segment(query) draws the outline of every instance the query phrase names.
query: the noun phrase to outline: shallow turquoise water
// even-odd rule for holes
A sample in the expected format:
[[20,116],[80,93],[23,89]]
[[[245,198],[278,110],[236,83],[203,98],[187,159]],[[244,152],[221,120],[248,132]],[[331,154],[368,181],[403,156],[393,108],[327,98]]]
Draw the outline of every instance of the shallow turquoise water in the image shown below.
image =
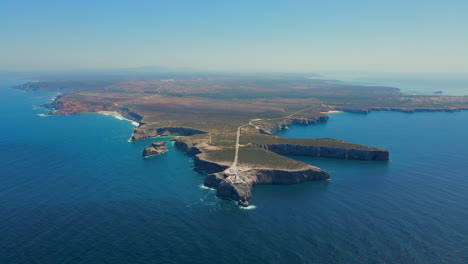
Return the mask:
[[118,120],[113,117],[95,114],[43,117],[36,116],[44,111],[31,108],[50,100],[45,94],[29,94],[7,88],[18,80],[2,80],[0,90],[0,263],[248,263],[252,262],[267,263],[467,263],[468,231],[467,181],[468,112],[407,114],[394,112],[372,113],[368,115],[350,114],[334,114],[327,123],[307,127],[297,126],[278,134],[289,137],[330,137],[387,148],[391,151],[391,162],[372,162],[303,157],[294,157],[330,171],[333,180],[285,186],[258,186],[254,188],[252,203],[257,207],[253,210],[241,210],[231,202],[216,199],[213,191],[200,188],[204,177],[192,171],[192,160],[169,145],[170,151],[164,155],[147,159],[141,159],[141,152],[153,139],[131,143],[127,142],[133,128],[130,122]]

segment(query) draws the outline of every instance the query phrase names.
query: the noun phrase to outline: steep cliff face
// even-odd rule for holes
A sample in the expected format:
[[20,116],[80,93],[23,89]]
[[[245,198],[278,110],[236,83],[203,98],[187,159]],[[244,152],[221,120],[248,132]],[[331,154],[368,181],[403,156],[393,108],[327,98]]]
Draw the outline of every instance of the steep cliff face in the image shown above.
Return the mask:
[[251,197],[252,185],[248,183],[245,182],[241,183],[229,183],[225,181],[223,181],[218,185],[217,190],[217,197],[223,198],[227,198],[236,201],[248,201]]
[[243,205],[248,205],[248,200],[250,199],[252,186],[258,184],[295,184],[308,181],[323,180],[331,179],[329,173],[317,167],[306,164],[300,169],[294,170],[259,168],[251,168],[244,165],[238,172],[239,176],[245,183],[230,183],[226,182],[227,175],[225,171],[229,168],[230,164],[223,162],[216,162],[204,159],[205,155],[202,154],[206,147],[206,142],[196,142],[187,137],[183,138],[179,138],[175,140],[175,145],[178,149],[194,156],[194,164],[196,170],[207,174],[204,181],[204,186],[217,188],[217,197],[226,198],[238,201]]
[[180,127],[161,127],[159,128],[151,128],[147,129],[141,128],[137,128],[135,129],[131,140],[133,141],[159,136],[189,136],[199,134],[204,134],[208,132],[196,129]]
[[51,109],[51,114],[71,114],[86,113],[90,113],[102,111],[116,111],[116,108],[111,104],[101,103],[103,104],[96,104],[73,100],[69,100],[65,99],[61,96],[58,96],[53,102],[44,106],[48,108],[53,109],[53,113]]
[[223,171],[229,167],[223,164],[218,163],[202,159],[197,154],[201,154],[203,149],[210,146],[204,141],[194,141],[189,137],[185,137],[183,138],[179,138],[175,139],[174,146],[179,150],[186,153],[189,156],[193,157],[194,161],[195,170],[199,172],[207,174],[210,173],[214,173],[218,172]]
[[204,180],[204,184],[205,186],[213,188],[217,188],[220,183],[224,181],[227,176],[226,174],[222,172],[217,172],[219,173],[213,173],[206,175],[205,179]]
[[307,169],[292,171],[294,170],[282,170],[260,169],[253,169],[239,172],[239,174],[243,180],[254,185],[259,184],[295,184],[309,181],[324,180],[330,179],[329,173],[319,168],[311,166]]
[[189,137],[182,137],[184,138],[180,138],[174,139],[174,146],[179,150],[186,153],[189,156],[195,156],[198,154],[202,153],[201,148],[204,146],[206,146],[206,142],[202,141],[195,141],[193,140]]
[[257,125],[258,129],[260,133],[268,134],[272,134],[277,131],[288,129],[290,125],[307,125],[316,124],[328,120],[328,116],[323,114],[320,114],[320,115],[312,117],[306,118],[286,118],[278,122],[259,122]]
[[248,201],[250,198],[253,185],[262,184],[295,184],[308,181],[325,180],[330,179],[330,175],[325,171],[319,168],[311,166],[309,168],[295,171],[289,170],[254,169],[244,169],[238,173],[239,177],[245,182],[239,183],[230,183],[225,180],[227,176],[224,172],[213,173],[206,176],[204,183],[205,186],[217,188],[217,196],[221,198],[227,198],[238,202],[243,206],[248,205]]
[[194,156],[194,165],[196,170],[203,173],[213,173],[223,171],[230,167],[219,163],[206,160],[202,159],[197,155],[198,156]]
[[126,108],[120,108],[118,111],[122,116],[126,118],[140,123],[140,125],[142,125],[141,121],[143,118],[144,117],[139,114],[134,112],[133,113],[130,109]]
[[282,155],[299,155],[303,156],[324,157],[343,159],[370,160],[368,161],[385,161],[389,159],[389,153],[386,149],[370,150],[366,150],[346,148],[337,148],[318,146],[290,145],[292,144],[257,144],[258,146],[269,150]]
[[[242,182],[231,182],[226,180],[231,172],[227,171],[232,164],[231,156],[222,154],[225,149],[211,145],[204,137],[185,137],[175,139],[175,147],[193,157],[196,170],[207,174],[204,181],[205,186],[217,188],[217,197],[238,201],[240,206],[248,206],[253,186],[260,184],[296,184],[309,181],[330,180],[330,174],[326,171],[311,165],[302,162],[296,163],[292,166],[285,160],[280,159],[281,163],[272,163],[273,156],[267,155],[300,155],[346,159],[373,160],[388,160],[389,152],[384,149],[355,144],[343,141],[328,139],[298,140],[305,145],[293,144],[256,144],[250,151],[248,145],[241,148],[240,153],[249,157],[238,163],[238,175]],[[262,155],[268,159],[258,162],[255,155]],[[281,140],[272,136],[272,140]],[[259,153],[255,149],[263,148]],[[281,157],[289,160],[287,157]]]

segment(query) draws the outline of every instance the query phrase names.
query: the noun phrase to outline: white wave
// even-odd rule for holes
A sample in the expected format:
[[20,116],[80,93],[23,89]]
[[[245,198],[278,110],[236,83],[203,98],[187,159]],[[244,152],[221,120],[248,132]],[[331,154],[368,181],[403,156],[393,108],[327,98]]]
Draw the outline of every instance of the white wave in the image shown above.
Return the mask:
[[250,205],[246,207],[240,206],[239,207],[240,209],[247,210],[253,210],[257,207],[254,205]]
[[202,184],[200,185],[199,186],[200,189],[211,190],[217,190],[214,188],[208,187]]
[[132,125],[136,127],[138,127],[140,125],[139,123],[132,120],[128,119],[124,117],[120,114],[119,113],[105,112],[99,112],[97,113],[109,116],[112,116],[117,119],[119,120],[123,120],[131,122]]
[[122,115],[118,114],[113,114],[111,115],[117,119],[122,120],[126,120],[131,121],[129,120],[124,118]]
[[51,115],[45,114],[37,114],[37,116],[44,117],[49,116]]

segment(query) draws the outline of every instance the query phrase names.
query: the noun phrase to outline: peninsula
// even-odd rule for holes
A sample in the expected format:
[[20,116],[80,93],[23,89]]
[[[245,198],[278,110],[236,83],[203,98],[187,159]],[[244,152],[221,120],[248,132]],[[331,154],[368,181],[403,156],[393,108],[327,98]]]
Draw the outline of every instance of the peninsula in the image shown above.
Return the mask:
[[[372,111],[400,111],[409,113],[421,111],[458,111],[468,109],[468,96],[416,95],[401,93],[399,89],[391,87],[344,85],[317,79],[307,79],[300,75],[284,74],[255,76],[229,75],[170,75],[166,74],[142,78],[131,78],[106,81],[89,81],[77,80],[29,82],[16,88],[28,91],[59,91],[64,93],[48,105],[53,115],[85,113],[105,111],[115,111],[127,118],[139,123],[132,136],[132,141],[160,136],[179,136],[174,139],[176,148],[194,158],[196,171],[207,174],[203,184],[217,189],[217,196],[234,200],[246,207],[251,196],[252,186],[259,184],[292,184],[309,181],[330,179],[330,174],[322,169],[287,157],[293,155],[302,155],[342,159],[354,159],[372,161],[385,161],[389,159],[389,151],[378,147],[364,146],[332,138],[314,139],[289,139],[273,135],[276,131],[287,129],[292,125],[309,125],[327,121],[327,112],[336,111],[366,114]],[[146,154],[156,153],[151,148]]]

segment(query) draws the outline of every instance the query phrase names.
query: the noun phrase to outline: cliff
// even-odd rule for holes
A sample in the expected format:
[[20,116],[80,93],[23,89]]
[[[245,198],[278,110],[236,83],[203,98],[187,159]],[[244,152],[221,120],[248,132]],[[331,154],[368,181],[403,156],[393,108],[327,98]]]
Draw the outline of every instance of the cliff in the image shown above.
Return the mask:
[[[207,142],[203,141],[198,142],[193,140],[189,137],[181,138],[175,140],[175,147],[182,151],[194,156],[194,160],[195,170],[207,174],[204,181],[205,186],[217,188],[217,197],[231,199],[237,201],[244,206],[248,205],[248,200],[250,199],[252,186],[259,184],[295,184],[307,181],[324,180],[331,178],[328,172],[316,167],[302,162],[296,161],[255,146],[248,146],[240,149],[240,157],[238,175],[242,180],[242,183],[231,183],[226,181],[228,174],[227,170],[232,164],[232,159],[233,149],[229,149],[210,146]],[[270,165],[263,161],[272,161]],[[241,157],[249,157],[249,161],[248,159]]]
[[[245,167],[239,170],[239,176],[247,183],[252,185],[263,184],[295,184],[308,181],[323,180],[331,179],[329,173],[317,167],[310,165],[307,167],[302,169],[296,170],[267,169],[254,169]],[[224,171],[212,173],[205,178],[204,185],[209,187],[217,188],[220,183],[223,182],[227,175]]]
[[221,172],[209,174],[205,177],[204,185],[210,187],[217,188],[217,197],[230,199],[239,202],[239,205],[248,206],[253,186],[259,184],[295,184],[310,181],[325,180],[330,179],[329,173],[319,168],[311,166],[308,168],[297,170],[262,169],[244,168],[238,172],[238,175],[244,182],[232,183],[226,181],[227,175],[225,171]]
[[292,125],[309,125],[324,122],[328,120],[328,116],[323,114],[317,113],[311,117],[307,117],[297,118],[290,117],[282,119],[279,121],[272,121],[260,122],[256,123],[259,132],[264,134],[268,134],[272,135],[275,132],[282,130],[288,129]]
[[136,128],[132,136],[131,141],[134,141],[142,139],[150,138],[158,136],[189,136],[199,134],[204,134],[208,132],[192,128],[178,127],[160,127],[158,128]]
[[43,105],[51,110],[50,114],[71,114],[86,113],[90,113],[102,111],[115,111],[119,110],[111,103],[96,103],[77,100],[71,100],[66,98],[66,96],[58,96],[54,101],[49,104]]
[[282,155],[296,155],[318,157],[322,157],[342,159],[369,160],[367,161],[385,161],[389,159],[389,154],[388,150],[382,149],[377,148],[368,150],[365,149],[347,148],[316,146],[297,145],[287,144],[257,144],[258,146],[269,150]]
[[143,119],[143,116],[139,115],[139,114],[134,112],[127,108],[122,108],[118,109],[118,111],[124,118],[135,121],[139,123],[141,125],[145,124],[140,121]]

